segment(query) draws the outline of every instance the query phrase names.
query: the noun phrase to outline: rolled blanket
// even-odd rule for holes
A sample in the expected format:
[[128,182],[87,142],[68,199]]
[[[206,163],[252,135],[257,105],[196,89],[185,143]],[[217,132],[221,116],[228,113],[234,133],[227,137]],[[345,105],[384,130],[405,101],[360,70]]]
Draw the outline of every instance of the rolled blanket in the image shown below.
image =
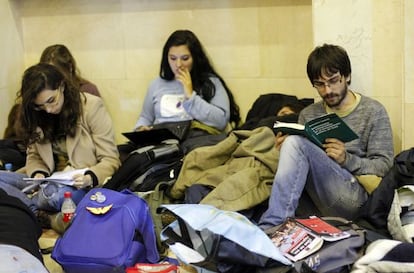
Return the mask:
[[391,272],[414,272],[414,244],[388,239],[381,239],[373,242],[368,246],[364,255],[354,263],[351,273]]

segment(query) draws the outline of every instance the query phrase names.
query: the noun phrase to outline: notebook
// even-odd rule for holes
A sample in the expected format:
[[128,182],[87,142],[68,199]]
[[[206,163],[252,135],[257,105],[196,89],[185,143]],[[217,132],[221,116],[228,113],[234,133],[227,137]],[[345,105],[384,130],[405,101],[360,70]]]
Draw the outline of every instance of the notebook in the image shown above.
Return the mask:
[[168,139],[175,139],[181,142],[185,138],[191,126],[191,120],[186,120],[188,121],[170,122],[162,123],[154,125],[153,129],[145,131],[140,131],[126,132],[122,133],[125,137],[138,146],[156,144]]

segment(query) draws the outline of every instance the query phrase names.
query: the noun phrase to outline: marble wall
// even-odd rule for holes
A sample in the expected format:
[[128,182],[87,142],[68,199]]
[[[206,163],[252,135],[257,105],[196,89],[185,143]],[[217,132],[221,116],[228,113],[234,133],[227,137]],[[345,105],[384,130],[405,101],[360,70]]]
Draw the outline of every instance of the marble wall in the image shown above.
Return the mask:
[[379,100],[386,108],[391,118],[394,135],[394,147],[396,152],[400,151],[403,146],[407,147],[404,142],[403,131],[404,126],[402,109],[404,108],[403,95],[405,90],[404,85],[404,66],[405,60],[412,64],[412,59],[404,58],[404,39],[405,35],[404,20],[404,4],[413,1],[392,1],[380,0],[376,1],[358,0],[349,1],[333,0],[313,0],[313,23],[314,43],[319,44],[326,42],[340,44],[348,51],[352,65],[352,82],[351,89]]
[[[184,0],[105,0],[56,0],[52,1],[38,0],[25,1],[11,0],[0,0],[0,30],[11,37],[0,45],[2,59],[7,59],[8,67],[0,69],[2,93],[7,95],[0,102],[0,111],[4,116],[11,105],[23,69],[37,62],[43,49],[50,44],[63,43],[69,47],[76,59],[83,76],[97,84],[114,121],[118,143],[125,141],[120,133],[131,129],[137,119],[148,84],[158,73],[162,47],[169,34],[176,29],[191,29],[198,35],[219,73],[225,78],[241,108],[243,119],[253,102],[261,93],[282,92],[304,97],[318,97],[317,93],[308,82],[305,69],[307,56],[314,46],[326,42],[342,44],[350,55],[353,67],[352,88],[381,101],[390,113],[395,136],[395,150],[413,146],[412,132],[404,118],[414,113],[413,77],[410,72],[413,67],[413,25],[414,1],[404,0],[355,0],[351,1],[331,0],[215,0],[204,1]],[[5,121],[0,120],[0,131],[5,127]]]
[[21,72],[24,68],[24,53],[22,41],[21,30],[19,15],[14,12],[18,11],[15,7],[15,2],[11,2],[3,0],[0,0],[0,31],[1,35],[0,52],[1,67],[0,68],[0,116],[4,118],[0,118],[0,137],[2,137],[5,128],[7,124],[7,117],[10,109],[13,104],[16,92],[17,92],[21,76]]
[[19,2],[25,51],[24,59],[26,67],[36,62],[45,46],[56,43],[62,43],[68,46],[75,56],[83,76],[98,85],[114,121],[119,143],[125,141],[121,133],[132,129],[139,114],[148,83],[158,75],[162,47],[169,34],[177,29],[190,29],[196,33],[206,49],[217,70],[227,82],[241,108],[243,119],[254,100],[262,93],[283,92],[294,94],[301,97],[313,95],[313,91],[306,78],[305,66],[307,56],[312,48],[311,1],[241,1],[235,0],[193,1],[189,0],[171,1],[130,1],[126,0],[114,1],[49,1],[34,0]]
[[404,4],[404,28],[405,32],[404,39],[404,48],[403,52],[404,66],[403,94],[401,106],[402,106],[402,118],[401,116],[402,124],[402,147],[405,148],[414,147],[414,127],[410,117],[414,117],[414,44],[414,1],[410,1],[406,0]]

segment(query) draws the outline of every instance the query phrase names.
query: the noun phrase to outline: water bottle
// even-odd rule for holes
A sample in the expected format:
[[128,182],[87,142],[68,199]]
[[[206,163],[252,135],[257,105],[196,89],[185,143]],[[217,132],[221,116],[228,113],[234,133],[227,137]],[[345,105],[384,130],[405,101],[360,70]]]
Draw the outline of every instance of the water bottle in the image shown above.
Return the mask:
[[72,199],[72,193],[68,191],[64,193],[64,200],[62,204],[61,211],[62,216],[62,220],[64,224],[69,224],[71,221],[75,213],[76,207],[76,205]]
[[9,172],[12,172],[13,167],[12,163],[7,163],[3,166],[5,166],[5,170]]

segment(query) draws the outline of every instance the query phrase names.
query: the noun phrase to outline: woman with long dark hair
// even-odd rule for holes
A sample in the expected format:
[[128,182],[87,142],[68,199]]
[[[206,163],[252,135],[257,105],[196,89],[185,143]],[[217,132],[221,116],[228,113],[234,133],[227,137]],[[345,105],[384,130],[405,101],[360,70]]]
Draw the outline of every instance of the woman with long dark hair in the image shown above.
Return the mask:
[[[119,156],[114,138],[114,133],[111,119],[102,101],[99,97],[84,93],[55,66],[45,63],[40,63],[28,68],[24,73],[20,91],[18,95],[21,102],[21,115],[22,135],[28,146],[25,169],[26,175],[10,172],[0,172],[0,187],[5,189],[8,193],[21,198],[35,213],[38,209],[59,212],[63,200],[64,192],[70,191],[75,202],[79,201],[90,187],[100,185],[120,167]],[[42,179],[49,176],[58,171],[73,171],[80,170],[72,178],[74,183],[70,186],[49,182],[41,184],[38,192],[30,199],[19,191],[28,185],[22,178],[29,177]]]
[[144,103],[141,114],[135,126],[135,130],[145,130],[154,124],[172,121],[191,120],[196,121],[202,125],[197,128],[210,132],[223,132],[229,123],[236,127],[240,121],[239,108],[235,101],[232,93],[222,78],[215,70],[211,64],[200,42],[193,32],[186,30],[177,30],[170,35],[163,48],[159,77],[150,84]]

